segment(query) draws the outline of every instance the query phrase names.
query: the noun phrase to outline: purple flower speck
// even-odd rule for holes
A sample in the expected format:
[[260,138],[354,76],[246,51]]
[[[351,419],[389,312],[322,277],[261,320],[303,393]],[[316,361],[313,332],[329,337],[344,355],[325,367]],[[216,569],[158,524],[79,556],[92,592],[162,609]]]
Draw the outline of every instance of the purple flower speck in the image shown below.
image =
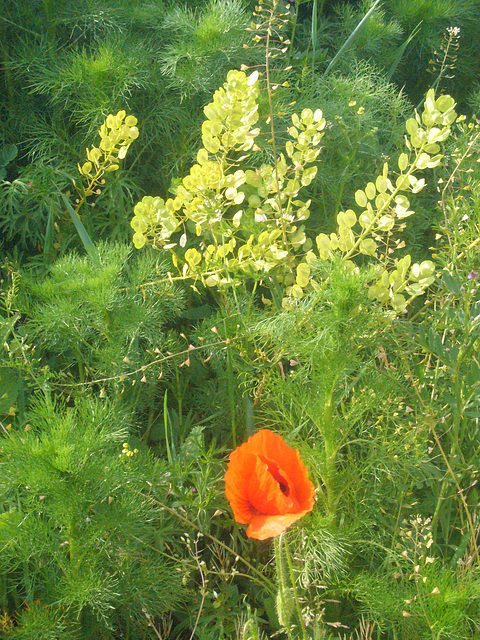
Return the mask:
[[473,270],[467,275],[467,279],[474,280],[479,278],[479,274]]

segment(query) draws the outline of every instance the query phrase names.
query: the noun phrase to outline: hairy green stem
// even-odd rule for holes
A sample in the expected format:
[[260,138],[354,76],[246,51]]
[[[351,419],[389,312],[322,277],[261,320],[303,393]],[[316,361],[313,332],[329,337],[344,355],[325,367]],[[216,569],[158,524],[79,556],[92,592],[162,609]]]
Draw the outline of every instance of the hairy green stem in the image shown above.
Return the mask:
[[333,523],[335,519],[336,507],[336,503],[334,485],[336,456],[338,448],[338,444],[336,438],[335,428],[332,423],[333,409],[333,395],[337,378],[335,376],[325,402],[325,406],[323,422],[323,430],[325,461],[325,472],[323,475],[323,481],[325,486],[326,500],[326,510],[329,521]]
[[274,539],[274,552],[279,590],[277,596],[280,602],[277,601],[277,611],[280,624],[285,627],[288,636],[288,640],[292,640],[291,626],[288,617],[289,604],[287,601],[287,595],[289,592],[289,588],[285,573],[285,568],[283,554],[282,544],[284,541],[284,535],[282,534]]
[[348,157],[347,162],[343,171],[341,181],[339,188],[334,209],[333,217],[335,218],[339,211],[344,190],[347,180],[347,171],[355,157],[358,146],[359,139],[358,138],[358,128],[357,130],[357,135],[354,143],[351,149],[351,152]]
[[279,211],[279,218],[281,226],[283,243],[285,248],[287,247],[287,238],[280,191],[280,185],[277,162],[277,154],[275,137],[272,94],[270,76],[270,68],[269,61],[271,53],[270,50],[270,44],[274,15],[278,4],[278,0],[274,0],[267,29],[266,43],[265,64],[266,81],[269,109],[269,115],[271,135],[271,139],[274,158],[274,168],[276,188]]
[[302,640],[307,640],[307,636],[305,624],[303,618],[299,599],[294,570],[292,559],[289,548],[288,543],[286,535],[284,538],[285,552],[291,581],[295,604],[297,612],[298,618],[302,632]]

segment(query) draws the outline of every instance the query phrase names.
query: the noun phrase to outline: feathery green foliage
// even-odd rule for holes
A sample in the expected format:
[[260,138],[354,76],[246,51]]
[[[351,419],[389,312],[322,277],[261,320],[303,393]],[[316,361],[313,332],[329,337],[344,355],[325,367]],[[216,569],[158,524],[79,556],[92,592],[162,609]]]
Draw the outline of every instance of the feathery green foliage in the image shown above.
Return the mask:
[[[1,515],[0,556],[7,602],[12,604],[22,597],[27,605],[19,614],[18,625],[6,634],[6,638],[49,637],[114,637],[115,628],[130,629],[125,638],[138,638],[148,626],[146,615],[158,616],[174,607],[181,597],[180,579],[169,564],[153,550],[161,544],[163,515],[148,499],[146,482],[160,482],[166,470],[146,452],[134,450],[131,457],[125,444],[128,439],[129,417],[112,403],[82,399],[69,408],[57,405],[47,396],[32,404],[25,429],[11,432],[2,442],[2,480],[0,486],[4,508]],[[37,635],[48,631],[50,636]]]
[[127,245],[103,243],[97,246],[101,264],[94,263],[90,257],[72,253],[53,264],[47,276],[40,277],[35,269],[21,274],[17,300],[11,302],[23,317],[23,325],[17,329],[15,339],[22,342],[24,351],[31,348],[32,368],[25,367],[22,357],[11,347],[5,361],[7,365],[18,369],[27,387],[36,386],[36,377],[42,371],[51,371],[59,390],[67,394],[82,395],[87,387],[95,389],[105,396],[120,394],[123,402],[137,408],[153,406],[157,392],[157,378],[171,371],[167,351],[178,348],[176,338],[165,329],[166,325],[177,317],[184,305],[184,297],[181,291],[166,279],[165,263],[149,253],[133,258]]
[[[34,0],[28,3],[7,3],[0,18],[0,226],[2,238],[0,310],[0,635],[11,640],[160,640],[261,640],[441,640],[476,637],[480,631],[478,514],[479,324],[479,129],[471,110],[478,110],[478,3],[473,0],[334,1],[152,0]],[[234,521],[222,489],[227,452],[259,428],[273,429],[299,451],[316,489],[316,507],[274,545],[245,538],[243,525]],[[130,221],[134,207],[134,241],[140,251],[132,251]]]

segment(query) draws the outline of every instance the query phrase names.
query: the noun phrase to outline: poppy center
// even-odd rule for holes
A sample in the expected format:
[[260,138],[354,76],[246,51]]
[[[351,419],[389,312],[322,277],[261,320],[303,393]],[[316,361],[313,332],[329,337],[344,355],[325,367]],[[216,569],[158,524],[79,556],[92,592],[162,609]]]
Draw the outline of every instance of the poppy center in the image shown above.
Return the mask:
[[280,470],[279,466],[276,462],[261,455],[259,456],[262,461],[267,467],[269,472],[278,484],[281,491],[287,498],[290,493],[290,488],[287,481]]

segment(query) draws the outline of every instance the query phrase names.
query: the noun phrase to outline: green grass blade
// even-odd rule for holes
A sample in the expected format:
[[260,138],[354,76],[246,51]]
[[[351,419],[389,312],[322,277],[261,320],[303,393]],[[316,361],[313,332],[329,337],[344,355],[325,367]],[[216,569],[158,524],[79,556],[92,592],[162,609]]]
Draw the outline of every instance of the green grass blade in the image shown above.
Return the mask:
[[350,45],[354,40],[368,21],[376,8],[380,2],[380,0],[376,0],[372,6],[362,19],[343,45],[331,61],[326,69],[325,74],[326,75],[332,71],[337,65],[344,51],[346,51]]
[[318,4],[317,0],[314,0],[313,4],[312,13],[312,25],[311,29],[312,49],[312,69],[316,68],[315,67],[316,56],[317,46],[318,14]]
[[52,211],[49,211],[47,219],[47,223],[45,235],[44,244],[43,254],[47,262],[51,262],[54,254],[53,244],[54,242],[54,215]]
[[421,21],[414,29],[402,45],[398,48],[386,77],[387,81],[391,82],[390,81],[396,70],[407,48],[411,41],[415,38],[418,33],[420,29]]
[[173,458],[169,438],[170,437],[169,432],[169,424],[168,401],[168,392],[169,391],[165,390],[163,407],[164,411],[164,422],[165,438],[167,457],[168,462],[170,466],[173,466]]
[[100,263],[100,257],[96,248],[89,236],[85,228],[78,215],[74,210],[70,203],[66,197],[62,192],[61,196],[68,211],[74,225],[87,252],[93,260]]

